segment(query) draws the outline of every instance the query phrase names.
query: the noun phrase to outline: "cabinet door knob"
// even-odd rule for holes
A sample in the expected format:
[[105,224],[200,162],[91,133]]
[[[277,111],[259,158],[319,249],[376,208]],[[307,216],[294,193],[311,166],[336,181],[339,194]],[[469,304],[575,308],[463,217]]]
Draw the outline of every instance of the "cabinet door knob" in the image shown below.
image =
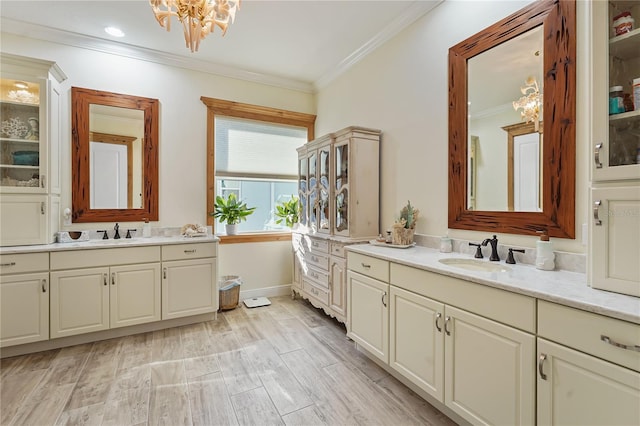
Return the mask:
[[386,300],[385,301],[387,293],[385,290],[382,295],[382,303],[384,307],[387,307]]
[[451,318],[450,316],[446,316],[445,319],[444,324],[444,328],[446,335],[450,336],[451,334],[451,332],[448,327],[449,322],[450,324]]
[[442,332],[442,329],[440,325],[439,327],[439,322],[442,316],[442,314],[438,312],[437,314],[436,312],[435,322],[435,326],[438,332]]
[[600,160],[600,150],[602,149],[603,145],[602,143],[599,143],[595,145],[594,154],[595,167],[599,169],[603,167],[603,165]]
[[167,277],[167,268],[163,268],[163,278],[166,279]]
[[41,214],[44,215],[45,213],[45,202],[41,202]]
[[107,275],[105,272],[103,275],[103,282],[104,286],[107,286],[108,285],[107,280]]
[[115,273],[112,273],[111,276],[111,284],[114,285],[115,285]]
[[46,279],[42,279],[42,292],[45,293],[46,293],[46,287],[47,281]]
[[602,220],[600,220],[599,215],[599,208],[601,205],[601,200],[597,200],[595,201],[594,202],[593,211],[594,223],[597,227],[602,225]]
[[543,380],[547,380],[547,376],[543,371],[543,367],[544,363],[547,358],[547,355],[542,353],[541,353],[539,357],[538,365],[538,369],[540,376],[541,379]]

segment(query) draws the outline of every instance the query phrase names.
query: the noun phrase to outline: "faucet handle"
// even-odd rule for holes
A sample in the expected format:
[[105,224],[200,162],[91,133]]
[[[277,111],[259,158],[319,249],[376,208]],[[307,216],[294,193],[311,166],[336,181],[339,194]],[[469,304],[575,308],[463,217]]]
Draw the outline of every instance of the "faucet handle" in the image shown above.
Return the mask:
[[481,248],[482,244],[480,243],[473,243],[469,242],[469,246],[475,246],[476,248],[476,252],[474,256],[474,258],[480,259],[483,258],[483,254]]
[[523,249],[517,249],[509,248],[508,250],[508,254],[507,258],[505,262],[508,264],[516,264],[515,257],[514,259],[513,252],[525,253],[525,250]]
[[127,229],[127,233],[125,238],[130,239],[132,238],[131,231],[136,232],[137,232],[137,229]]
[[102,239],[104,240],[109,239],[108,235],[108,231],[106,230],[98,230],[97,232],[101,233],[102,231],[103,235]]

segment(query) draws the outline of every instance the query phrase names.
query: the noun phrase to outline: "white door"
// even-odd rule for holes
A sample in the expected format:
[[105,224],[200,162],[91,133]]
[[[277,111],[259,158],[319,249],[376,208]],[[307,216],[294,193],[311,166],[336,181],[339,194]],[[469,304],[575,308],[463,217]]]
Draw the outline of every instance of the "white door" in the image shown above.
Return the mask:
[[40,273],[11,275],[0,277],[0,347],[29,343],[49,339],[49,272]]
[[445,404],[458,414],[473,424],[510,425],[531,425],[535,423],[535,340],[534,336],[462,310],[446,306],[444,327],[445,335]]
[[636,372],[550,342],[539,338],[538,342],[539,369],[537,381],[537,417],[539,425],[640,425],[640,373]]
[[516,136],[513,141],[514,157],[514,211],[541,211],[539,200],[540,195],[539,192],[540,185],[539,176],[540,165],[539,160],[539,150],[540,134],[537,132]]
[[348,313],[348,336],[377,358],[387,363],[389,358],[389,329],[388,300],[389,284],[349,271],[347,275],[348,301],[349,306]]
[[104,209],[127,208],[128,186],[127,176],[128,172],[127,157],[127,146],[125,145],[108,143],[90,142],[90,205],[92,209]]
[[392,286],[390,290],[390,366],[428,393],[440,401],[444,401],[444,334],[443,330],[444,316],[444,305],[422,296]]
[[126,326],[161,320],[161,294],[160,263],[150,263],[146,264],[112,267],[110,269],[110,324],[111,328]]

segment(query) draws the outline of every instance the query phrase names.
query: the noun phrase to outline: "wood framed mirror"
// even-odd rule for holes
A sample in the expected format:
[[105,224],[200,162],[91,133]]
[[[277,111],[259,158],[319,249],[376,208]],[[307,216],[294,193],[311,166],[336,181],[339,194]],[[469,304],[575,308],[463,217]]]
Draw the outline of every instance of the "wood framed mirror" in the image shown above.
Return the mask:
[[72,87],[72,222],[96,222],[158,220],[158,100],[154,99],[81,88]]
[[[564,238],[575,238],[575,109],[576,87],[576,5],[574,0],[544,0],[535,2],[449,49],[449,200],[448,228],[530,235],[544,229],[552,236]],[[498,211],[469,208],[469,171],[468,152],[471,147],[469,129],[469,60],[508,42],[542,29],[542,113],[539,119],[543,127],[541,187],[541,211]],[[499,85],[504,82],[494,76],[486,84]],[[473,169],[475,174],[478,167],[478,155],[474,152]],[[514,100],[521,96],[519,91],[512,96]],[[475,188],[480,180],[478,176],[473,183]],[[474,194],[474,203],[479,205],[477,201],[478,194]],[[475,146],[476,150],[482,151],[482,146]],[[529,76],[521,75],[522,82]],[[507,178],[505,167],[505,183]],[[505,206],[507,197],[505,190]]]

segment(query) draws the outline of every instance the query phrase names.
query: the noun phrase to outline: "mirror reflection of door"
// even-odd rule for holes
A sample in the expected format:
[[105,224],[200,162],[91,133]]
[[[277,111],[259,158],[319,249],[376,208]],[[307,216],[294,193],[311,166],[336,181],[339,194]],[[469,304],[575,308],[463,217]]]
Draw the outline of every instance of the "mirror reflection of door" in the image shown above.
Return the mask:
[[537,212],[542,211],[541,189],[542,181],[541,171],[542,167],[540,161],[542,149],[542,125],[538,126],[540,131],[536,131],[533,123],[518,123],[513,125],[502,127],[507,133],[507,201],[508,211],[518,211]]
[[133,109],[91,104],[90,109],[90,165],[89,169],[90,181],[89,187],[90,209],[140,209],[144,204],[142,186],[144,174],[143,161],[144,123],[144,111]]

